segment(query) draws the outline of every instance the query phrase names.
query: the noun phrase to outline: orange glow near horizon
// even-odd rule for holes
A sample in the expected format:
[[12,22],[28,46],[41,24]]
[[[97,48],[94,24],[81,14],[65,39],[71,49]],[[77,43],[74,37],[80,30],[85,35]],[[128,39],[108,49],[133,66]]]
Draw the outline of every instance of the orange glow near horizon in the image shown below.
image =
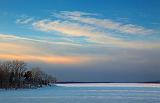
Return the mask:
[[0,59],[9,60],[16,60],[31,61],[41,61],[47,63],[63,64],[75,64],[79,63],[87,61],[86,60],[86,58],[81,57],[67,56],[40,56],[26,55],[22,55],[8,54],[0,54]]
[[19,60],[28,61],[39,62],[37,61],[41,62],[57,64],[73,64],[86,63],[84,62],[88,61],[88,57],[80,56],[67,56],[52,54],[54,55],[50,54],[45,54],[48,52],[40,52],[41,48],[35,47],[31,45],[27,44],[23,44],[12,42],[14,43],[9,43],[4,42],[0,43],[0,48],[1,46],[0,51],[1,51],[0,54],[0,59],[3,60]]

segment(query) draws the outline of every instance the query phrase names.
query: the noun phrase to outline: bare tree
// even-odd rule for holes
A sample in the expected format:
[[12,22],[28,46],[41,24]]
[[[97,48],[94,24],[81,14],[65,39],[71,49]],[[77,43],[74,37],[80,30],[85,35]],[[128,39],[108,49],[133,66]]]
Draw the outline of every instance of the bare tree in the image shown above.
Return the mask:
[[48,75],[37,67],[32,69],[28,71],[27,72],[27,67],[25,62],[16,60],[12,60],[14,61],[9,61],[1,62],[0,65],[0,88],[17,88],[32,87],[30,86],[37,87],[41,87],[43,85],[49,85],[49,83],[54,83],[56,82],[56,78],[55,78],[50,75]]

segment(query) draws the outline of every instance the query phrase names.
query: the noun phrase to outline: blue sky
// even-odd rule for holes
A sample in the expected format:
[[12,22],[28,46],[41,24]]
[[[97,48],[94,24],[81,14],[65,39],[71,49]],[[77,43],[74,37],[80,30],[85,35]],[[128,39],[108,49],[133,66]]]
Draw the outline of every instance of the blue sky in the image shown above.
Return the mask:
[[[1,0],[0,3],[0,58],[2,60],[18,59],[26,61],[30,64],[40,66],[50,73],[55,75],[62,80],[81,81],[155,81],[159,80],[160,67],[159,63],[160,45],[160,6],[159,8],[160,0],[153,0],[155,1],[147,0],[100,0],[58,0],[18,0],[13,1],[5,0]],[[93,76],[97,74],[97,77]]]

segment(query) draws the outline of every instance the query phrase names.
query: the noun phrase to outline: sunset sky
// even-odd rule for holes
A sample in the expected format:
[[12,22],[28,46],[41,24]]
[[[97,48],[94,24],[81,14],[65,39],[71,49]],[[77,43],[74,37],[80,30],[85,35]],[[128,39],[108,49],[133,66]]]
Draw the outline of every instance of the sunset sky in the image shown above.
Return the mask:
[[26,61],[29,66],[37,66],[51,74],[55,75],[60,81],[80,81],[103,82],[133,82],[160,81],[160,5],[160,0],[13,0],[1,0],[0,3],[0,61],[9,60],[14,60],[14,59]]

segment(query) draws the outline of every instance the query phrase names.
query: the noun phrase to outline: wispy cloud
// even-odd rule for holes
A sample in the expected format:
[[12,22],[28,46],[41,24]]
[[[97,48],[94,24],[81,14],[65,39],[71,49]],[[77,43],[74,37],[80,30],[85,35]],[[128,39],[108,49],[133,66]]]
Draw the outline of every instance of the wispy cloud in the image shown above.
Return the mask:
[[57,13],[52,14],[54,15],[54,16],[65,19],[68,19],[72,21],[73,20],[84,23],[93,25],[98,26],[102,28],[109,29],[109,30],[113,30],[124,33],[133,34],[149,34],[153,33],[153,30],[151,29],[143,28],[145,27],[133,24],[126,24],[119,22],[114,21],[109,19],[100,19],[92,17],[91,16],[96,14],[87,13],[79,12],[75,12],[63,11],[57,14]]
[[95,34],[87,33],[88,30],[88,32],[93,30],[96,28],[89,26],[85,25],[81,25],[81,24],[68,21],[63,21],[57,20],[53,21],[47,20],[42,20],[38,21],[34,23],[33,22],[33,26],[41,30],[46,31],[56,31],[61,32],[70,36],[91,36]]
[[[43,31],[48,32],[55,32],[53,31],[59,32],[60,35],[69,36],[82,36],[86,37],[86,41],[102,45],[115,47],[132,48],[159,48],[160,46],[158,41],[154,42],[150,41],[136,40],[125,40],[125,39],[112,36],[112,33],[114,33],[109,31],[110,30],[114,30],[122,32],[126,34],[126,33],[131,34],[145,34],[152,33],[153,30],[144,28],[145,27],[135,25],[133,24],[127,24],[123,25],[123,24],[118,22],[114,22],[110,20],[106,19],[99,19],[91,17],[87,17],[89,16],[96,15],[96,14],[87,13],[79,12],[70,12],[64,11],[57,14],[56,12],[55,16],[59,18],[58,20],[54,20],[44,19],[34,22],[32,25],[36,28]],[[113,32],[115,33],[117,33],[118,32]]]
[[34,61],[38,61],[47,63],[62,64],[72,64],[83,63],[83,62],[85,63],[87,59],[86,57],[67,56],[59,56],[49,55],[45,56],[41,55],[33,55],[19,54],[20,55],[14,54],[0,54],[0,59],[6,59],[4,60],[10,59],[8,60],[13,59],[13,60],[17,59],[18,60],[31,61],[29,62]]
[[[116,60],[122,58],[124,59],[130,57],[128,58],[133,58],[127,55],[123,58],[121,55],[122,52],[115,51],[117,52],[112,54],[113,50],[109,50],[109,48],[116,48],[116,50],[126,49],[129,50],[143,50],[160,49],[160,41],[153,41],[136,39],[130,40],[116,36],[114,36],[115,32],[118,36],[119,33],[130,36],[130,34],[141,35],[139,34],[151,34],[155,30],[148,29],[144,27],[133,24],[124,24],[120,22],[116,22],[108,19],[102,19],[95,17],[99,15],[93,13],[73,12],[64,11],[59,13],[54,14],[54,19],[43,18],[43,19],[26,22],[28,25],[32,26],[36,29],[40,30],[48,33],[46,34],[51,35],[54,33],[60,37],[58,38],[66,38],[70,40],[64,41],[59,41],[57,42],[52,40],[41,38],[36,34],[37,38],[27,37],[23,36],[23,34],[20,36],[9,34],[0,34],[0,37],[2,41],[0,45],[3,48],[0,48],[1,52],[1,58],[11,58],[27,60],[32,61],[30,60],[41,61],[50,63],[71,64],[75,64],[88,62],[99,61],[109,61]],[[76,40],[72,40],[69,38],[75,38],[82,39],[83,37],[82,43],[77,43]],[[6,54],[7,48],[10,48],[7,53]],[[23,48],[20,51],[19,48]],[[112,52],[109,55],[108,52]],[[136,56],[134,55],[133,59]],[[17,53],[17,49],[19,50]],[[141,36],[147,36],[143,35]],[[54,39],[54,34],[53,37]]]
[[91,42],[98,43],[102,43],[106,42],[104,40],[110,41],[115,40],[119,40],[117,39],[106,35],[106,33],[98,30],[97,28],[83,24],[67,21],[63,21],[57,20],[53,21],[47,20],[41,20],[39,21],[38,21],[34,23],[33,22],[33,26],[43,31],[49,32],[50,30],[51,32],[54,31],[59,32],[60,35],[68,36],[79,37],[83,36],[86,37],[87,40]]
[[52,44],[60,44],[67,45],[71,45],[82,46],[80,44],[76,44],[71,42],[67,42],[59,41],[58,42],[50,41],[43,39],[37,39],[29,38],[21,36],[18,36],[10,34],[0,34],[0,38],[3,39],[14,39],[23,40],[30,41],[43,43]]
[[[79,46],[75,45],[57,44],[53,44],[47,45],[50,43],[45,42],[41,42],[41,40],[34,40],[27,38],[20,37],[12,35],[1,34],[0,36],[1,40],[0,45],[0,59],[5,60],[11,59],[15,59],[27,61],[32,61],[49,63],[54,64],[66,64],[64,65],[73,64],[82,64],[94,62],[99,61],[107,62],[108,61],[116,61],[122,59],[120,58],[127,59],[134,59],[135,56],[132,56],[132,54],[128,53],[127,54],[117,48],[116,51],[111,49],[107,48],[108,45],[100,45],[96,44],[92,45],[87,45]],[[137,46],[137,48],[160,48],[159,45],[154,45],[157,43],[152,43],[144,44],[143,42],[141,43],[135,43],[137,42],[127,44],[127,42],[124,44],[120,42],[118,42],[115,44],[121,43],[118,45],[122,45],[119,47],[123,47],[124,46],[128,48]]]
[[17,22],[15,23],[22,24],[26,24],[30,23],[34,21],[34,18],[32,17],[27,16],[23,15],[15,21]]
[[[64,50],[62,52],[62,50],[60,47],[64,48],[74,47],[76,45],[68,45],[61,43],[57,43],[57,44],[53,42],[49,42],[40,40],[33,39],[22,37],[11,35],[4,34],[0,34],[0,40],[1,38],[0,47],[0,59],[5,60],[11,59],[15,59],[29,61],[38,61],[47,63],[64,64],[74,64],[86,62],[90,60],[90,58],[86,56],[82,56],[78,55],[67,54],[67,52],[66,52],[63,54]],[[52,45],[59,46],[61,46],[59,47],[49,48],[50,47],[52,47]],[[56,52],[57,50],[62,53]],[[50,44],[51,46],[47,45]]]
[[54,11],[53,15],[56,16],[64,15],[65,16],[72,16],[76,17],[87,16],[95,16],[99,14],[94,13],[90,13],[78,11],[71,11],[73,12],[69,11],[62,11],[59,13],[55,13]]

